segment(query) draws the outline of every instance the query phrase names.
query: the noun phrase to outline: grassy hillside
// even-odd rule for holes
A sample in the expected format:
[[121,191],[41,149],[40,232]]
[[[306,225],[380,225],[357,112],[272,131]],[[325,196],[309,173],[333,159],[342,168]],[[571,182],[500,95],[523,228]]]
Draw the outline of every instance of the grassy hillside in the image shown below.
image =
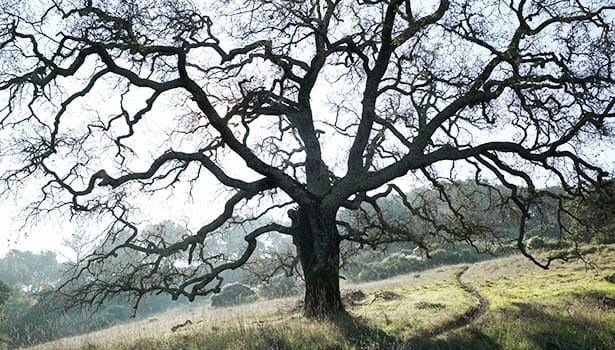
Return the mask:
[[525,349],[615,349],[615,245],[592,249],[589,257],[594,266],[581,261],[555,265],[551,270],[543,271],[521,257],[516,256],[487,261],[468,266],[449,266],[378,282],[358,285],[346,285],[347,305],[352,317],[334,322],[309,321],[301,317],[296,300],[278,300],[222,309],[212,309],[203,304],[177,310],[145,320],[78,337],[64,339],[32,348],[38,350],[61,349],[117,349],[121,350],[160,349],[186,350],[209,349]]

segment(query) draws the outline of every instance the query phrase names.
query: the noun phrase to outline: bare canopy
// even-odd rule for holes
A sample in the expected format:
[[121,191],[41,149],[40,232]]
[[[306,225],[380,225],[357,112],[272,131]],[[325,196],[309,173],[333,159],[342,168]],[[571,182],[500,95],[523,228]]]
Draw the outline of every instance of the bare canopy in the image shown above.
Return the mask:
[[[328,316],[343,312],[339,289],[340,242],[347,240],[370,245],[408,240],[427,250],[432,236],[480,244],[489,238],[491,228],[474,224],[471,213],[450,201],[446,184],[458,178],[472,178],[478,186],[498,193],[499,202],[514,205],[518,249],[545,268],[551,261],[536,261],[525,248],[525,225],[536,197],[581,196],[589,186],[599,186],[607,172],[600,163],[599,149],[613,146],[612,129],[615,112],[615,8],[609,1],[357,0],[234,0],[212,1],[162,0],[140,1],[50,0],[44,5],[18,1],[3,6],[0,13],[0,138],[1,187],[11,193],[36,183],[42,195],[29,207],[33,216],[47,211],[113,219],[97,250],[82,258],[71,281],[62,287],[83,303],[95,303],[123,293],[139,299],[153,292],[192,299],[220,289],[222,272],[242,267],[256,250],[258,237],[275,232],[292,237],[305,281],[305,315]],[[182,192],[194,190],[193,200],[205,207],[216,206],[221,214],[192,231],[141,230],[133,199],[145,193]],[[380,206],[383,200],[397,200],[405,207],[408,220],[421,220],[425,229],[413,233],[394,223]],[[250,221],[243,250],[232,254],[219,251],[225,244],[213,238]],[[420,197],[409,197],[409,187],[429,184],[449,207],[432,211]],[[199,197],[197,189],[215,183],[226,190],[218,199]],[[344,220],[353,212],[365,214],[365,220]],[[545,183],[557,186],[562,191],[541,190]]]

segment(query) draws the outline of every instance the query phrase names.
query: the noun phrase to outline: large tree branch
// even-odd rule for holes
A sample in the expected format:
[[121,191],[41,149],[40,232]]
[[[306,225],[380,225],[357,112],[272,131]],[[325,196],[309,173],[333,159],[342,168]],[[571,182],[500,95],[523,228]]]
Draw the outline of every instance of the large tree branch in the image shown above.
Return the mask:
[[443,0],[436,11],[432,14],[422,18],[417,21],[410,21],[408,27],[398,36],[394,38],[392,34],[398,12],[398,8],[402,3],[402,1],[392,1],[388,6],[384,19],[382,35],[382,41],[379,53],[372,70],[368,73],[362,98],[362,110],[360,122],[352,145],[349,152],[348,159],[348,170],[346,176],[352,175],[357,176],[363,172],[368,170],[363,161],[363,154],[367,146],[368,142],[376,116],[376,100],[378,97],[379,87],[382,79],[390,63],[391,57],[395,49],[407,41],[422,29],[434,23],[443,17],[449,6],[449,0]]

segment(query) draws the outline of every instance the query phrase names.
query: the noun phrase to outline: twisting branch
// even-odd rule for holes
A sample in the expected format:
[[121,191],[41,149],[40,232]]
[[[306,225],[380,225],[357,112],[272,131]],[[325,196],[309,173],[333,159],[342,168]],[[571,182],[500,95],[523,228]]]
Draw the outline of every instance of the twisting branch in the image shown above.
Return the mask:
[[[514,241],[520,252],[545,269],[556,259],[568,259],[569,255],[556,255],[543,261],[536,258],[527,243],[538,227],[537,215],[557,217],[549,223],[559,226],[559,240],[574,238],[569,225],[573,215],[567,204],[607,182],[612,170],[598,152],[612,148],[615,112],[615,7],[607,3],[558,2],[445,0],[420,4],[403,0],[379,1],[316,0],[312,1],[260,0],[204,2],[154,0],[146,2],[71,0],[44,2],[25,11],[23,1],[0,8],[0,160],[1,194],[37,187],[39,195],[29,206],[30,219],[44,213],[65,213],[69,218],[94,214],[109,224],[96,250],[75,267],[75,277],[64,286],[84,293],[79,302],[96,303],[126,292],[139,298],[151,292],[190,298],[219,290],[224,272],[242,267],[255,253],[256,239],[271,231],[292,236],[298,259],[284,260],[288,271],[300,265],[305,273],[307,314],[314,315],[325,309],[342,310],[339,291],[340,242],[346,240],[373,247],[405,241],[426,251],[440,243],[466,242],[482,252]],[[164,234],[145,229],[136,210],[145,195],[181,193],[200,206],[199,227]],[[224,240],[216,242],[211,236],[227,237],[226,232],[242,232],[242,252],[224,252]],[[203,213],[219,204],[223,212],[203,225]],[[291,228],[283,211],[294,214]],[[536,208],[548,202],[543,215]]]

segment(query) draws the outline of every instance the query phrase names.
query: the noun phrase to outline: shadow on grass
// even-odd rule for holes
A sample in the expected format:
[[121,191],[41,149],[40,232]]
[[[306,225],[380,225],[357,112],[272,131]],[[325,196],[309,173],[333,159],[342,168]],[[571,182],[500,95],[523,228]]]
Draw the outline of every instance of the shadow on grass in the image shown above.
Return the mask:
[[596,310],[591,308],[596,306],[585,303],[588,307],[587,312],[594,315],[594,317],[578,312],[570,312],[565,309],[560,310],[550,309],[546,306],[527,303],[513,303],[511,308],[502,311],[491,320],[492,324],[474,325],[452,332],[441,338],[431,337],[411,339],[408,349],[508,349],[530,348],[552,350],[576,350],[585,349],[602,350],[615,349],[615,335],[613,331],[613,324],[595,314]]
[[435,334],[431,332],[421,332],[416,336],[409,339],[402,339],[389,335],[382,330],[368,325],[366,321],[360,318],[354,318],[351,316],[344,316],[335,320],[336,325],[342,332],[347,340],[353,344],[357,349],[382,350],[402,350],[425,349],[502,349],[495,341],[479,331],[472,329],[472,334],[469,338],[467,334],[449,337],[445,340],[440,340],[435,338]]
[[366,321],[360,318],[354,318],[350,316],[336,318],[335,322],[344,335],[346,339],[354,345],[356,349],[383,350],[442,349],[502,349],[495,341],[479,331],[472,331],[472,335],[468,338],[467,335],[455,337],[449,337],[445,340],[436,339],[434,334],[430,332],[422,332],[418,335],[409,339],[400,339],[387,334],[382,330],[368,325]]
[[353,317],[348,314],[337,316],[333,321],[338,328],[342,333],[344,337],[358,349],[382,350],[389,349],[399,349],[400,341],[395,337],[389,335],[381,329],[371,326],[363,319],[359,317]]
[[[526,320],[525,336],[538,347],[542,349],[558,350],[571,349],[615,349],[615,335],[613,331],[613,323],[609,324],[606,320],[600,320],[599,316],[593,319],[581,314],[568,312],[567,310],[552,310],[532,304],[522,303],[514,303],[515,309],[507,311],[509,317]],[[589,305],[585,298],[586,304],[591,308],[597,305]],[[587,312],[596,312],[596,308],[592,310]]]
[[399,348],[404,350],[419,349],[457,350],[484,349],[494,350],[505,349],[496,340],[479,330],[474,328],[471,328],[463,332],[452,334],[443,339],[439,339],[434,336],[426,335],[420,335],[407,340],[403,347]]
[[530,348],[552,350],[593,349],[600,350],[615,349],[615,337],[612,324],[598,316],[594,317],[581,313],[570,313],[565,310],[548,309],[546,306],[527,303],[514,303],[511,308],[500,311],[485,323],[478,324],[472,323],[467,327],[448,330],[444,332],[419,331],[417,335],[409,339],[400,339],[389,335],[380,329],[369,326],[365,320],[349,316],[339,319],[336,323],[348,341],[358,349],[389,349],[393,350],[432,349],[436,350],[453,349],[475,350],[488,349],[509,349]]

